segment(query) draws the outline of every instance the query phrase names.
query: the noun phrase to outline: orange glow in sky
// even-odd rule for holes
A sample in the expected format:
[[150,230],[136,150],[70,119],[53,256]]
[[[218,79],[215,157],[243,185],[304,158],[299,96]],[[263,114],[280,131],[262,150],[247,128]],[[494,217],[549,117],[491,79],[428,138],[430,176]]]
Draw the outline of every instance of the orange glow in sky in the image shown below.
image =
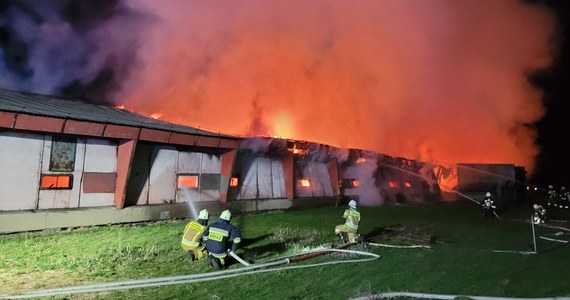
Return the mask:
[[139,56],[140,69],[115,97],[137,111],[162,112],[161,119],[217,132],[247,136],[278,136],[321,143],[338,147],[371,150],[390,155],[435,162],[510,163],[524,166],[531,172],[538,149],[534,144],[535,131],[527,125],[539,119],[543,114],[540,91],[528,83],[528,71],[547,67],[552,61],[549,40],[554,28],[553,16],[538,6],[532,6],[517,0],[486,1],[474,0],[451,1],[431,0],[373,0],[349,1],[311,0],[178,1],[132,0],[131,5],[153,17],[153,25],[149,28]]

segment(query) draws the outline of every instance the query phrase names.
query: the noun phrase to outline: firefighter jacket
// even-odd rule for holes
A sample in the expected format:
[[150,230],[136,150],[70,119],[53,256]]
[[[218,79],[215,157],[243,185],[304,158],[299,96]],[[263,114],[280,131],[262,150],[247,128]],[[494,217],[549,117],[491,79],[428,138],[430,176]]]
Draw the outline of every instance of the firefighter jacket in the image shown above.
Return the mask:
[[182,238],[181,245],[183,249],[188,251],[192,248],[199,247],[202,240],[203,234],[207,226],[202,225],[196,221],[192,220],[186,225],[184,229],[184,233]]
[[220,220],[208,226],[204,232],[204,238],[205,244],[207,251],[213,254],[225,254],[229,248],[229,244],[231,243],[231,250],[236,251],[241,241],[240,231],[236,227],[225,220]]
[[484,200],[483,207],[486,209],[494,209],[495,207],[493,200],[490,198],[485,198]]
[[345,218],[345,227],[349,229],[357,230],[361,217],[360,218],[360,213],[355,209],[349,208],[351,209],[346,209],[343,215],[343,218]]

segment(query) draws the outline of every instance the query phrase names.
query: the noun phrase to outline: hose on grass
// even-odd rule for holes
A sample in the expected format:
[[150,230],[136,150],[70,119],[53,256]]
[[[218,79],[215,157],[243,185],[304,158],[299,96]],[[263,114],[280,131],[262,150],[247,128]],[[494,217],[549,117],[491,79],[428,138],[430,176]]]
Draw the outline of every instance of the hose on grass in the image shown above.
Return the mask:
[[439,294],[416,293],[410,292],[387,292],[389,293],[384,293],[369,295],[364,297],[354,298],[351,300],[362,300],[375,299],[386,298],[405,297],[409,297],[423,299],[434,299],[451,300],[461,298],[477,300],[564,300],[569,300],[569,297],[562,297],[540,298],[518,298],[502,297],[480,296],[449,295]]
[[393,245],[387,244],[375,243],[367,242],[366,244],[368,245],[381,247],[396,248],[416,248],[431,249],[431,246],[421,245]]
[[[336,249],[318,249],[281,257],[265,263],[255,264],[240,268],[199,274],[154,278],[87,285],[30,291],[12,295],[0,295],[0,299],[23,299],[85,293],[102,292],[127,289],[152,287],[179,284],[184,284],[209,281],[230,278],[245,275],[295,269],[306,268],[338,264],[349,263],[365,262],[378,259],[382,256],[374,253],[356,250]],[[280,267],[265,269],[262,268],[273,267],[284,264],[289,264],[292,257],[309,254],[315,252],[335,252],[362,255],[369,257],[358,259],[333,261],[303,265]]]

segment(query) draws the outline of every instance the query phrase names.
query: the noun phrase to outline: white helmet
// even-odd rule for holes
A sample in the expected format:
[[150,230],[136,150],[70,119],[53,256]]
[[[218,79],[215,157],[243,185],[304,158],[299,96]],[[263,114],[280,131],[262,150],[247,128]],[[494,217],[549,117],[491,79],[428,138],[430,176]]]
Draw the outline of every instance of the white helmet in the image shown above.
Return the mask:
[[231,212],[229,210],[225,210],[221,212],[220,219],[230,221],[231,219]]
[[357,202],[354,200],[350,200],[348,205],[349,205],[350,208],[352,208],[356,209],[357,205]]
[[534,204],[533,207],[534,209],[538,209],[538,204]]
[[209,219],[209,213],[207,209],[203,209],[199,212],[198,219],[207,220]]
[[549,189],[553,189],[553,186],[551,185],[548,186]]
[[489,192],[487,192],[485,196],[487,197],[491,197],[491,193]]

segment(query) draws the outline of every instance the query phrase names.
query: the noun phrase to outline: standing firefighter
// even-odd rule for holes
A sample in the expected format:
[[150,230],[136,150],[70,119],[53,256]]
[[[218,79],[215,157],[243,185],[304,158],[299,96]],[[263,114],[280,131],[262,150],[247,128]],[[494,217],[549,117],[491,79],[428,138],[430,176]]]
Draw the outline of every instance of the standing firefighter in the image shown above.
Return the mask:
[[356,242],[358,226],[360,221],[360,214],[357,210],[357,202],[354,200],[349,200],[349,208],[344,211],[343,218],[345,219],[345,223],[341,225],[335,226],[335,233],[339,238],[340,243],[344,244],[346,241],[344,237],[344,233],[346,233],[348,237],[348,242],[352,243]]
[[541,205],[535,204],[533,205],[534,211],[533,220],[535,224],[539,224],[544,223],[547,221],[547,212]]
[[[223,268],[225,264],[225,259],[230,251],[235,252],[237,249],[241,240],[240,232],[234,225],[230,224],[231,216],[231,212],[228,210],[224,210],[221,214],[219,220],[207,227],[204,233],[204,237],[206,248],[209,254],[208,259],[209,265],[215,270],[219,270]],[[229,246],[231,242],[231,251]]]
[[488,217],[492,217],[494,216],[496,207],[492,198],[490,192],[487,192],[483,201],[483,205],[482,203],[483,209],[483,215]]
[[569,208],[570,204],[569,199],[569,193],[566,189],[565,187],[561,187],[558,199],[557,206],[560,208]]
[[556,204],[556,192],[553,186],[551,185],[548,186],[547,195],[547,204],[549,207],[557,205]]
[[198,220],[196,221],[192,220],[185,226],[183,235],[181,243],[181,247],[185,250],[189,259],[193,261],[197,259],[201,259],[206,257],[206,251],[204,245],[202,244],[203,234],[208,222],[209,217],[209,213],[206,209],[202,209],[199,213]]

